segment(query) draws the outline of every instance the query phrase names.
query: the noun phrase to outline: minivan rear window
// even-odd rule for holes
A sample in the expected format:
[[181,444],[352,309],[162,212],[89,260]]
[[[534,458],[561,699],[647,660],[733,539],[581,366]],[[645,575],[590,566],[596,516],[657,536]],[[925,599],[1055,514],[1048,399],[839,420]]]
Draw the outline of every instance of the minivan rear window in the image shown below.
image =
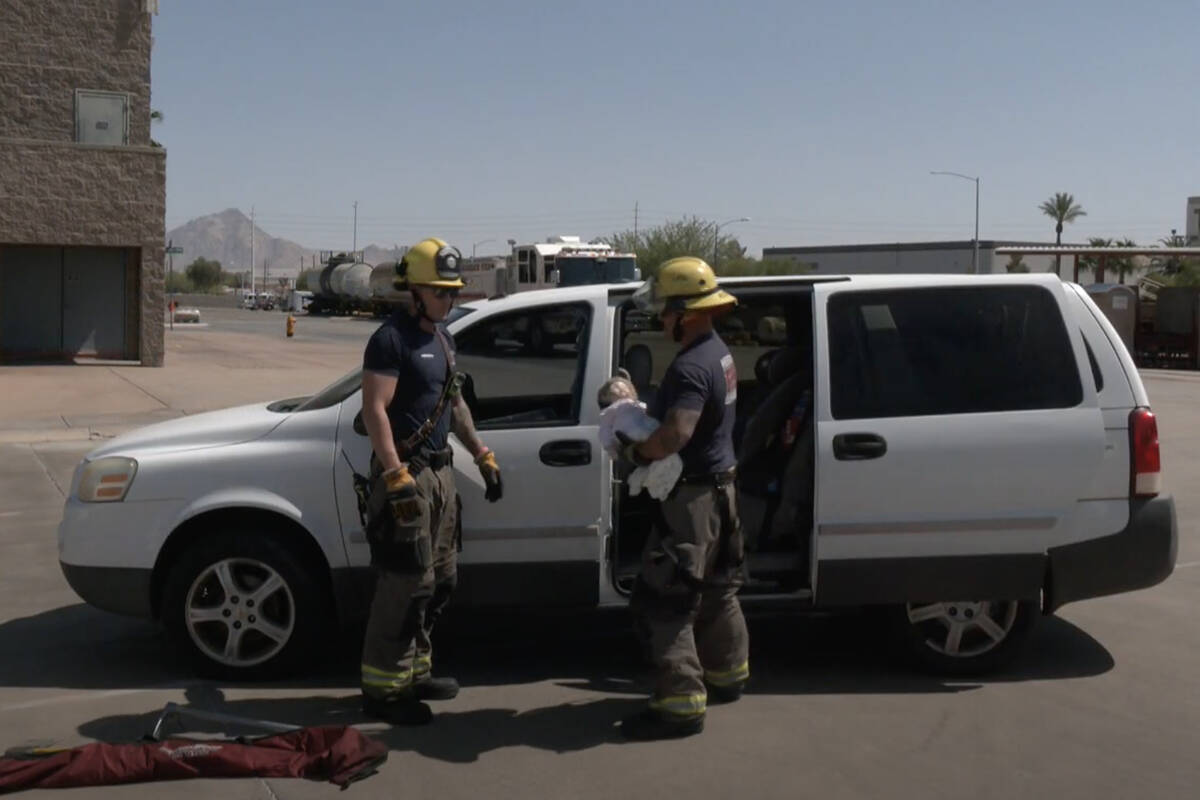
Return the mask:
[[838,293],[827,304],[829,335],[832,415],[838,419],[854,419],[974,413],[1072,407],[1082,402],[1082,386],[1074,354],[1058,304],[1049,290],[1034,286],[926,288]]

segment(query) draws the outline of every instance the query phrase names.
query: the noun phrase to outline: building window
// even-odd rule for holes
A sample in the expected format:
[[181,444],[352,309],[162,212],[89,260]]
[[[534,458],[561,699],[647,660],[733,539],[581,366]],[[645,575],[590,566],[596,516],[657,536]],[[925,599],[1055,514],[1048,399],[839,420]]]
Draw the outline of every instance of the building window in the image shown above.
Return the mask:
[[128,144],[129,122],[129,97],[128,93],[78,89],[75,94],[76,130],[76,142],[84,144],[122,146]]

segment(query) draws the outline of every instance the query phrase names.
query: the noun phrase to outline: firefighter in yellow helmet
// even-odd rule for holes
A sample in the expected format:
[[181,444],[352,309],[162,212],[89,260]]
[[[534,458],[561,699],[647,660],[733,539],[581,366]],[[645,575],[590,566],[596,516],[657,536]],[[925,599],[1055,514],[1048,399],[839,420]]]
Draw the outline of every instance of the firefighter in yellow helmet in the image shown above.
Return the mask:
[[368,341],[363,360],[363,419],[373,450],[366,530],[377,578],[363,650],[361,673],[364,712],[397,725],[429,723],[433,713],[423,701],[456,697],[459,685],[452,677],[433,678],[431,631],[456,585],[456,534],[459,529],[458,504],[448,437],[452,431],[470,452],[485,481],[487,499],[494,502],[502,496],[502,483],[495,456],[480,440],[467,405],[458,390],[453,343],[443,324],[463,283],[461,276],[461,253],[440,239],[428,238],[413,246],[396,266],[395,287],[411,291],[413,313],[399,309]]
[[673,738],[701,732],[708,702],[730,702],[739,698],[748,676],[748,634],[737,596],[742,577],[743,541],[736,507],[733,432],[738,377],[730,351],[714,330],[714,319],[734,309],[737,300],[719,286],[712,268],[699,257],[671,258],[635,293],[634,302],[661,315],[665,333],[681,346],[665,374],[650,413],[662,424],[644,443],[625,442],[624,455],[632,463],[645,464],[677,452],[683,460],[683,473],[673,493],[662,501],[658,524],[647,543],[632,600],[634,614],[657,671],[656,685],[647,710],[622,721],[622,732],[631,739]]

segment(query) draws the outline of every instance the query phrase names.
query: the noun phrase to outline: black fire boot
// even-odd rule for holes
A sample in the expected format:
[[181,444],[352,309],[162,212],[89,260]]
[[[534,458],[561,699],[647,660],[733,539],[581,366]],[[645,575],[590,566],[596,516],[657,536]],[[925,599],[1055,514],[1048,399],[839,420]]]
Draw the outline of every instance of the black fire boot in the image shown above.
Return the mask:
[[459,685],[456,679],[452,677],[426,677],[416,681],[413,685],[415,697],[419,700],[449,700],[455,698],[459,692]]
[[702,733],[704,725],[704,715],[689,717],[669,718],[651,709],[645,709],[641,713],[625,718],[621,724],[621,732],[627,739],[641,741],[680,738]]
[[433,717],[430,707],[413,696],[408,696],[390,700],[385,700],[364,695],[362,702],[362,709],[365,714],[393,725],[422,725],[430,723]]
[[709,684],[706,687],[709,704],[726,704],[735,702],[741,698],[745,686],[745,682],[741,682],[725,686],[717,686]]

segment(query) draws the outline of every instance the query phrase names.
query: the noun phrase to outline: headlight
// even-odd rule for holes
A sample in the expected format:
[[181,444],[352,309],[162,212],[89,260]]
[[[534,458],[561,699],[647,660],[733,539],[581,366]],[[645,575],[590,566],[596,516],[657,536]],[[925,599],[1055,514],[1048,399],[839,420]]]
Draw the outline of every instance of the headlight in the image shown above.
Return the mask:
[[78,499],[83,502],[118,502],[123,500],[131,485],[137,470],[137,463],[134,459],[121,457],[106,457],[86,464],[81,475],[78,491]]

